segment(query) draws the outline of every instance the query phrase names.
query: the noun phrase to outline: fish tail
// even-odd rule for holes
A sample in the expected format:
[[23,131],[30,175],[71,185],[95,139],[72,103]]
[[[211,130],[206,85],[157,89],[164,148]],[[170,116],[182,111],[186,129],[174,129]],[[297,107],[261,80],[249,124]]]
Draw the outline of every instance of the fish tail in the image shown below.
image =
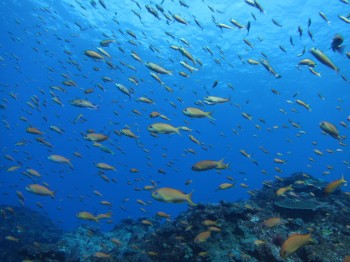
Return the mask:
[[212,112],[208,112],[207,115],[207,117],[213,120],[214,120],[216,119],[211,116]]
[[341,180],[343,183],[347,183],[347,182],[344,177],[344,174],[342,174]]
[[175,128],[175,132],[179,135],[181,136],[180,129],[181,129],[181,125],[180,127]]
[[69,161],[67,163],[70,167],[71,169],[75,169],[74,168],[73,164]]
[[195,204],[192,200],[192,195],[194,191],[190,192],[190,193],[186,195],[186,199],[188,203],[192,206],[196,206],[199,204]]
[[340,47],[336,49],[339,53],[343,54],[344,52],[345,46],[340,46]]
[[54,199],[55,199],[55,191],[51,193],[50,196]]
[[229,163],[224,163],[224,159],[222,159],[218,161],[218,165],[217,168],[221,169],[225,169],[229,168]]

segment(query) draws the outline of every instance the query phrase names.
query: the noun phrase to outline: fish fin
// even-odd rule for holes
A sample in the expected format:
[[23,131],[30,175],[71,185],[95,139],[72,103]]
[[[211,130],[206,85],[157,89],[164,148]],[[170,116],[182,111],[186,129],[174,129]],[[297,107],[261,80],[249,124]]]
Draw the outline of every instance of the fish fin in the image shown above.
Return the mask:
[[342,174],[341,181],[343,181],[343,183],[347,183],[347,182],[344,177],[344,174]]
[[49,195],[54,199],[55,199],[55,195],[56,191],[54,191]]
[[216,119],[211,116],[212,112],[208,112],[206,115],[207,117],[213,120],[214,120]]
[[186,195],[186,199],[188,203],[192,206],[196,206],[199,204],[195,204],[192,200],[192,195],[194,191],[190,192],[190,193]]
[[229,163],[224,163],[224,161],[223,163],[224,159],[222,159],[218,161],[218,168],[221,169],[225,169],[229,168]]
[[67,162],[70,168],[73,169],[74,169],[74,168],[73,164],[69,161]]
[[181,136],[182,136],[179,130],[181,129],[181,125],[180,127],[175,128],[177,134]]
[[344,52],[345,46],[340,46],[340,47],[336,49],[339,53],[343,54]]

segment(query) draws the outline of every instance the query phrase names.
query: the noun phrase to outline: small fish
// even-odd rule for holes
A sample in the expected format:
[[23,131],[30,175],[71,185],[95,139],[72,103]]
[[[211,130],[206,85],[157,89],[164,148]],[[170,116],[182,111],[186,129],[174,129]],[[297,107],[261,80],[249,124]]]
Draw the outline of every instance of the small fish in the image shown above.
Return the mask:
[[152,197],[157,200],[162,202],[171,203],[181,203],[186,202],[192,206],[193,206],[197,205],[192,201],[191,197],[193,192],[186,194],[178,190],[171,188],[164,187],[162,188],[156,189],[156,190],[152,192]]
[[108,139],[108,136],[103,134],[93,133],[88,133],[88,134],[84,136],[84,140],[85,139],[89,141],[100,142],[104,141]]
[[50,190],[50,189],[42,185],[36,184],[31,184],[25,187],[26,190],[32,193],[43,196],[52,196],[50,197],[55,198],[55,192]]
[[275,192],[277,196],[279,196],[283,195],[288,191],[294,190],[292,186],[292,185],[287,186],[289,187],[283,187],[279,189]]
[[83,99],[77,99],[70,101],[70,104],[78,107],[79,107],[91,109],[96,109],[94,110],[98,109],[98,106],[93,104],[93,103],[87,100]]
[[311,110],[310,106],[303,101],[298,99],[297,98],[296,103],[302,106],[308,110],[308,111],[312,111]]
[[325,65],[334,70],[338,73],[339,72],[339,68],[336,66],[334,64],[322,51],[316,48],[311,48],[310,51],[313,56],[320,62]]
[[187,116],[193,118],[203,118],[207,117],[213,120],[216,120],[211,116],[212,112],[206,112],[200,109],[192,107],[187,107],[181,112]]
[[48,158],[50,160],[57,163],[67,164],[73,169],[74,167],[72,163],[71,164],[70,160],[63,156],[59,155],[49,155]]
[[225,169],[229,168],[229,164],[224,163],[223,160],[224,159],[222,159],[218,161],[210,160],[203,160],[198,162],[193,165],[191,169],[194,171],[204,171],[214,169]]
[[323,20],[327,22],[327,24],[330,24],[330,22],[324,13],[320,11],[319,14]]
[[83,220],[88,220],[93,221],[97,223],[99,223],[98,218],[89,212],[83,211],[78,213],[77,212],[76,217]]
[[176,134],[174,133],[180,134],[179,129],[180,131],[180,127],[175,127],[171,125],[164,123],[156,123],[149,125],[148,128],[147,128],[149,132],[157,134]]
[[86,50],[84,54],[89,57],[91,58],[98,59],[104,59],[104,57],[98,53],[92,50]]
[[342,175],[342,178],[334,181],[330,183],[325,187],[324,191],[326,194],[330,194],[332,193],[343,184],[348,182],[344,179],[344,175]]
[[305,65],[311,67],[315,67],[316,65],[316,64],[313,60],[309,59],[304,59],[300,61],[299,62],[297,65],[298,69],[300,66],[301,65]]
[[277,73],[276,72],[269,63],[269,61],[264,59],[259,58],[261,59],[260,60],[261,64],[265,67],[266,70],[272,74],[277,78],[282,78],[280,77],[282,76]]
[[279,217],[273,217],[268,219],[267,219],[263,221],[263,225],[266,227],[271,228],[275,227],[281,224],[282,223],[282,219]]
[[339,137],[339,132],[335,125],[334,125],[331,123],[326,121],[322,121],[320,124],[320,128],[326,133],[332,136],[333,138],[337,139],[341,139],[340,135]]
[[297,30],[299,34],[300,39],[301,39],[303,32],[303,30],[301,26],[298,26],[298,30]]
[[285,258],[289,256],[300,248],[309,243],[313,241],[312,237],[311,239],[311,235],[310,233],[305,235],[299,234],[294,234],[288,237],[288,238],[283,244],[280,251],[280,256],[283,258]]
[[172,75],[171,71],[167,70],[160,66],[154,63],[148,62],[144,65],[150,69],[155,72],[161,74],[165,74]]
[[201,243],[206,242],[211,235],[211,231],[209,230],[207,231],[205,231],[200,233],[194,238],[194,242],[198,244],[199,243]]

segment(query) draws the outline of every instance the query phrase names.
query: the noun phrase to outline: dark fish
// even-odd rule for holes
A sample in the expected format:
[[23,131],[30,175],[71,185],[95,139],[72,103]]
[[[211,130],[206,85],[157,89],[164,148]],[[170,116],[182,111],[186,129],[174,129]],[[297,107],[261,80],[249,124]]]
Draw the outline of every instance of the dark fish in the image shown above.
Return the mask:
[[156,4],[156,7],[158,10],[159,11],[163,13],[164,13],[164,10],[162,6],[158,4]]
[[294,38],[290,37],[290,43],[294,48],[294,44],[293,39]]
[[255,7],[262,13],[264,13],[264,9],[263,8],[257,0],[254,0]]
[[199,28],[203,30],[203,28],[197,19],[194,17],[194,20],[196,24]]
[[308,20],[308,29],[310,27],[312,22],[311,21],[310,17]]
[[251,15],[256,22],[256,18],[254,14],[252,12]]
[[97,5],[97,4],[95,0],[91,0],[90,3],[95,9]]
[[276,26],[281,27],[282,27],[282,24],[281,24],[277,21],[274,19],[272,19],[272,21]]
[[311,40],[314,42],[313,34],[310,30],[309,28],[308,30],[308,34]]
[[303,30],[301,26],[300,26],[298,26],[298,32],[301,39],[303,32]]
[[212,88],[215,88],[218,84],[218,80],[215,80],[212,86]]
[[105,2],[103,0],[99,0],[100,5],[105,9],[107,9]]
[[344,48],[344,46],[341,46],[344,40],[342,36],[338,34],[336,34],[333,38],[331,45],[331,47],[330,47],[334,52],[337,51],[341,53],[343,52]]
[[181,0],[179,0],[180,6],[182,6],[188,8],[189,8],[188,4]]
[[279,47],[282,51],[286,53],[287,52],[285,48],[281,45],[279,45]]
[[160,18],[157,11],[152,7],[148,5],[145,5],[145,7],[150,14],[151,14],[158,19],[160,19]]
[[247,35],[248,35],[250,31],[250,28],[251,24],[249,20],[246,27],[247,31]]
[[137,5],[139,9],[142,9],[140,5],[137,1],[133,0],[130,0],[133,2]]

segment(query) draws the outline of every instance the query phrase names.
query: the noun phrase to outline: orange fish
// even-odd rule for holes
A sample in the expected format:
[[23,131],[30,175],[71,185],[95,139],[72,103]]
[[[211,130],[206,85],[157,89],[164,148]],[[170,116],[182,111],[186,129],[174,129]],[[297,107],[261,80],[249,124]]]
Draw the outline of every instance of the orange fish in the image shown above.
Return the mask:
[[283,195],[288,191],[289,191],[293,190],[292,185],[287,186],[289,187],[283,187],[279,189],[276,191],[276,195],[279,196]]
[[270,228],[280,225],[282,222],[281,218],[277,217],[274,217],[267,219],[263,221],[263,225],[266,227]]
[[204,171],[212,169],[225,169],[229,167],[229,164],[225,164],[223,161],[223,159],[222,159],[218,161],[210,160],[206,160],[200,161],[196,163],[192,166],[192,170],[195,171]]
[[59,155],[51,155],[47,158],[50,160],[54,162],[60,163],[67,164],[72,168],[74,168],[73,164],[70,161],[70,160],[63,156]]
[[211,235],[211,231],[209,230],[207,231],[205,231],[200,233],[195,237],[194,242],[197,243],[201,243],[207,241],[207,240],[210,236]]
[[311,239],[311,235],[310,233],[305,235],[301,234],[294,234],[288,237],[288,239],[284,242],[280,251],[280,256],[284,258],[288,257],[289,256],[300,248],[309,243],[313,241],[312,237]]
[[38,184],[31,184],[26,187],[26,190],[32,193],[43,196],[52,196],[50,197],[55,198],[54,194],[56,193],[53,191],[52,191],[46,187]]
[[99,220],[99,218],[88,212],[83,211],[76,214],[76,216],[77,218],[85,220],[89,220],[93,221],[97,223],[99,223],[98,218]]
[[160,188],[152,192],[152,197],[157,200],[162,202],[171,203],[179,203],[188,202],[191,206],[195,206],[197,204],[194,204],[191,198],[192,196],[192,192],[188,194],[184,194],[184,193],[178,190],[164,187],[165,188]]
[[342,184],[348,182],[344,179],[344,175],[342,175],[342,178],[334,181],[330,183],[325,187],[324,191],[326,194],[330,194],[334,192],[337,188],[341,186]]

